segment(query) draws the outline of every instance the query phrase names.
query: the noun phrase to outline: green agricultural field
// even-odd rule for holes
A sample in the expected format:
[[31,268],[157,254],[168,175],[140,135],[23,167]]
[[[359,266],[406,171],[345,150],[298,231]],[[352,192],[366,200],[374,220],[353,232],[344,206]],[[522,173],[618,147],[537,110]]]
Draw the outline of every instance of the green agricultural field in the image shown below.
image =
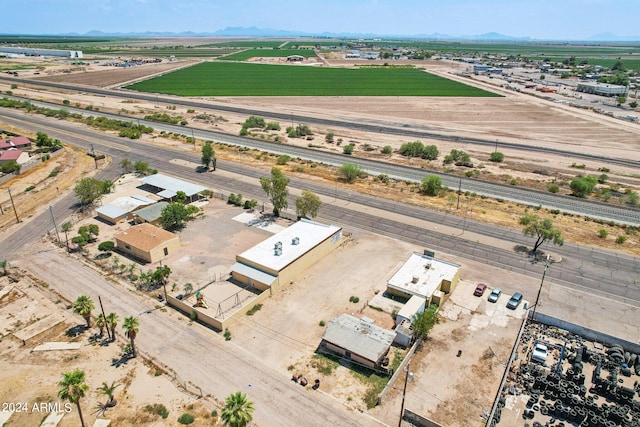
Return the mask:
[[128,86],[129,89],[146,92],[192,96],[437,96],[490,97],[499,95],[447,79],[413,68],[374,67],[366,68],[336,68],[238,63],[209,62],[200,64]]
[[209,47],[215,47],[238,48],[277,48],[288,41],[282,40],[247,40],[245,41],[235,41],[216,43],[208,44],[202,46]]
[[303,56],[307,58],[316,56],[315,51],[308,49],[251,49],[227,56],[220,59],[228,60],[243,61],[255,57],[285,57],[295,55]]
[[[581,57],[576,57],[575,61],[577,65],[585,61],[592,66],[598,65],[609,68],[613,67],[618,60],[618,59],[589,58]],[[640,59],[627,59],[623,58],[619,60],[622,62],[624,67],[629,70],[640,71]],[[556,62],[562,62],[568,58],[557,58],[550,58],[551,61]],[[567,66],[568,68],[572,67]]]

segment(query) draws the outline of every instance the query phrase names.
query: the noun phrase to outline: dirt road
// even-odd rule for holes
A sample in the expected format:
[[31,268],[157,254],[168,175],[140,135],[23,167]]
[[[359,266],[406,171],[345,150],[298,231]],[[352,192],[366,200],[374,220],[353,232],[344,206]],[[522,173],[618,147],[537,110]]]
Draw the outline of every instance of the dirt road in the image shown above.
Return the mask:
[[50,284],[52,288],[71,301],[81,294],[88,295],[96,301],[100,295],[107,311],[116,311],[122,318],[133,315],[139,316],[140,330],[136,343],[141,351],[154,357],[172,368],[184,379],[201,387],[203,394],[213,394],[219,401],[234,391],[246,392],[256,409],[253,420],[260,426],[324,426],[328,425],[345,426],[380,425],[377,421],[355,411],[351,411],[327,395],[293,383],[286,372],[278,372],[234,343],[197,324],[190,324],[187,318],[169,309],[158,309],[152,301],[119,284],[115,284],[81,262],[69,257],[48,245],[44,245],[39,249],[32,250],[30,255],[20,259],[19,265]]

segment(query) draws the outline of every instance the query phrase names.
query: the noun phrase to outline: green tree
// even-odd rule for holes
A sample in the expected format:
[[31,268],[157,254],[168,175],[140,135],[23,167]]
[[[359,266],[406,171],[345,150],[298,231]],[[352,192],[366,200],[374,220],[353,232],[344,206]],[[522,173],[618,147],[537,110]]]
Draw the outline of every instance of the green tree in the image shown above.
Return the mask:
[[412,320],[411,327],[417,339],[426,339],[428,335],[431,330],[439,321],[437,315],[438,309],[438,305],[433,304],[426,308],[423,312],[415,314]]
[[102,190],[102,194],[106,194],[110,193],[114,190],[115,186],[115,185],[112,181],[107,179],[108,180],[105,180],[101,181]]
[[633,108],[634,109],[638,107],[638,105],[637,101],[633,101],[629,103],[629,107]]
[[8,264],[7,260],[3,260],[1,261],[0,262],[0,268],[2,271],[2,276],[6,276],[8,273]]
[[186,205],[188,199],[186,193],[182,191],[177,191],[176,194],[175,198],[175,202],[180,203],[183,205]]
[[189,214],[187,208],[184,204],[178,202],[174,202],[169,204],[161,211],[161,215],[160,222],[162,227],[167,230],[172,229],[176,229],[182,227],[189,218]]
[[89,235],[89,240],[95,240],[95,239],[99,234],[99,226],[96,224],[89,224],[87,227],[88,237]]
[[550,241],[555,245],[562,246],[564,242],[562,232],[558,229],[554,227],[551,219],[547,218],[542,219],[536,215],[525,212],[524,216],[520,218],[520,224],[524,226],[523,235],[537,238],[533,248],[533,253],[536,253],[538,248],[546,241]]
[[66,245],[68,253],[69,251],[69,245],[68,232],[72,230],[73,226],[71,222],[68,221],[64,223],[61,226],[62,231],[65,233]]
[[252,414],[254,410],[253,402],[249,401],[244,393],[236,392],[228,396],[225,400],[225,405],[221,411],[221,418],[225,426],[234,427],[246,427],[252,420]]
[[319,197],[314,193],[309,190],[304,189],[301,196],[297,197],[295,201],[296,207],[296,214],[301,217],[311,216],[311,218],[315,218],[322,203]]
[[382,154],[389,155],[391,155],[393,151],[391,146],[387,145],[381,149]]
[[353,153],[355,146],[354,144],[349,144],[344,146],[343,147],[343,154],[350,155]]
[[81,424],[82,427],[85,427],[80,403],[80,399],[84,397],[89,388],[85,381],[85,372],[77,369],[72,372],[63,373],[63,380],[57,383],[59,387],[58,395],[61,399],[66,400],[76,405]]
[[346,182],[351,183],[355,181],[359,177],[364,174],[364,170],[359,166],[354,164],[348,163],[344,163],[338,170],[338,175],[343,178]]
[[87,324],[87,328],[91,327],[90,326],[91,320],[91,311],[95,308],[93,300],[89,297],[85,295],[80,295],[76,300],[73,305],[73,311],[78,314],[82,316],[85,320]]
[[626,103],[627,99],[625,96],[618,96],[617,99],[617,103],[621,105]]
[[131,348],[133,358],[137,357],[136,352],[135,343],[135,339],[139,331],[139,318],[131,316],[125,318],[123,324],[123,329],[125,332],[125,336],[130,339]]
[[111,340],[115,342],[115,330],[120,319],[118,315],[114,312],[111,312],[106,316],[105,323],[107,327],[108,327],[111,333]]
[[201,162],[208,170],[211,166],[213,164],[215,171],[215,152],[212,145],[208,140],[202,148],[202,153]]
[[137,161],[134,166],[134,168],[137,174],[142,175],[146,175],[149,171],[149,165],[147,162],[141,161]]
[[9,162],[3,163],[0,167],[0,172],[7,174],[14,173],[18,174],[21,168],[21,165],[16,162],[18,161],[13,160],[7,161]]
[[99,336],[102,337],[103,335],[104,329],[106,325],[106,320],[103,314],[101,312],[99,315],[94,317],[94,321],[95,325],[99,328]]
[[82,205],[89,205],[100,199],[104,195],[103,191],[104,189],[103,182],[94,178],[83,178],[78,182],[74,188],[74,191],[79,200]]
[[595,188],[597,184],[597,179],[595,176],[587,175],[588,176],[578,177],[573,179],[570,184],[570,187],[574,196],[578,197],[583,198],[587,197]]
[[435,196],[443,189],[441,177],[435,175],[427,175],[422,181],[420,192],[423,194],[430,196]]
[[273,167],[271,170],[271,177],[264,177],[260,178],[260,183],[263,190],[267,195],[273,205],[273,212],[275,216],[279,216],[281,210],[286,209],[288,206],[287,195],[288,197],[288,190],[287,186],[290,180],[282,172],[279,168]]

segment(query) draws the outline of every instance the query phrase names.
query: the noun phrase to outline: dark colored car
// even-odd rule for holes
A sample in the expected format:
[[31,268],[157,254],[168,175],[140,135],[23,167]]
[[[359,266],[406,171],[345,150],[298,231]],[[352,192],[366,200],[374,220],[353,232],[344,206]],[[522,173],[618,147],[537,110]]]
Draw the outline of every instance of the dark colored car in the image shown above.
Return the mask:
[[523,297],[522,293],[517,292],[513,294],[513,295],[510,299],[507,304],[507,308],[514,310],[519,306],[522,301]]
[[498,300],[502,293],[501,289],[499,288],[494,288],[490,294],[488,298],[488,301],[492,303],[494,303]]
[[482,296],[484,293],[487,287],[485,284],[478,284],[474,291],[474,295],[477,296]]

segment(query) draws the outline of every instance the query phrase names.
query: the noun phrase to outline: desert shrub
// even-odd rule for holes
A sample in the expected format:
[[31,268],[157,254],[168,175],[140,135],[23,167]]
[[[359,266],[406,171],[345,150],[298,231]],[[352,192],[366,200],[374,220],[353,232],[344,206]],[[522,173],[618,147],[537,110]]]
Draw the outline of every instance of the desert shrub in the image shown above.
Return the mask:
[[504,158],[504,154],[500,152],[493,152],[492,154],[491,152],[490,158],[489,160],[493,162],[503,162]]
[[549,192],[556,193],[559,191],[559,186],[555,184],[548,184],[547,187],[547,189]]
[[616,243],[618,244],[622,244],[627,241],[627,237],[623,235],[621,235],[616,238]]
[[262,304],[258,303],[259,304],[255,304],[252,308],[248,310],[246,314],[250,316],[251,316],[261,309],[262,308]]
[[324,327],[326,323],[324,322],[326,321],[322,320],[319,322],[319,326]]
[[184,413],[178,418],[178,422],[181,424],[186,425],[192,424],[195,420],[194,416],[190,414],[186,413]]
[[381,150],[382,154],[389,155],[393,154],[392,153],[392,147],[388,145],[386,146],[384,146]]
[[287,155],[282,155],[278,156],[276,163],[279,165],[286,165],[291,159],[291,157]]
[[359,297],[355,296],[351,296],[349,300],[350,302],[354,303],[358,303],[359,301]]
[[599,237],[604,239],[605,238],[608,236],[608,231],[605,229],[601,229],[598,231],[598,235]]
[[343,147],[343,154],[350,155],[353,153],[355,146],[354,144],[348,144]]

